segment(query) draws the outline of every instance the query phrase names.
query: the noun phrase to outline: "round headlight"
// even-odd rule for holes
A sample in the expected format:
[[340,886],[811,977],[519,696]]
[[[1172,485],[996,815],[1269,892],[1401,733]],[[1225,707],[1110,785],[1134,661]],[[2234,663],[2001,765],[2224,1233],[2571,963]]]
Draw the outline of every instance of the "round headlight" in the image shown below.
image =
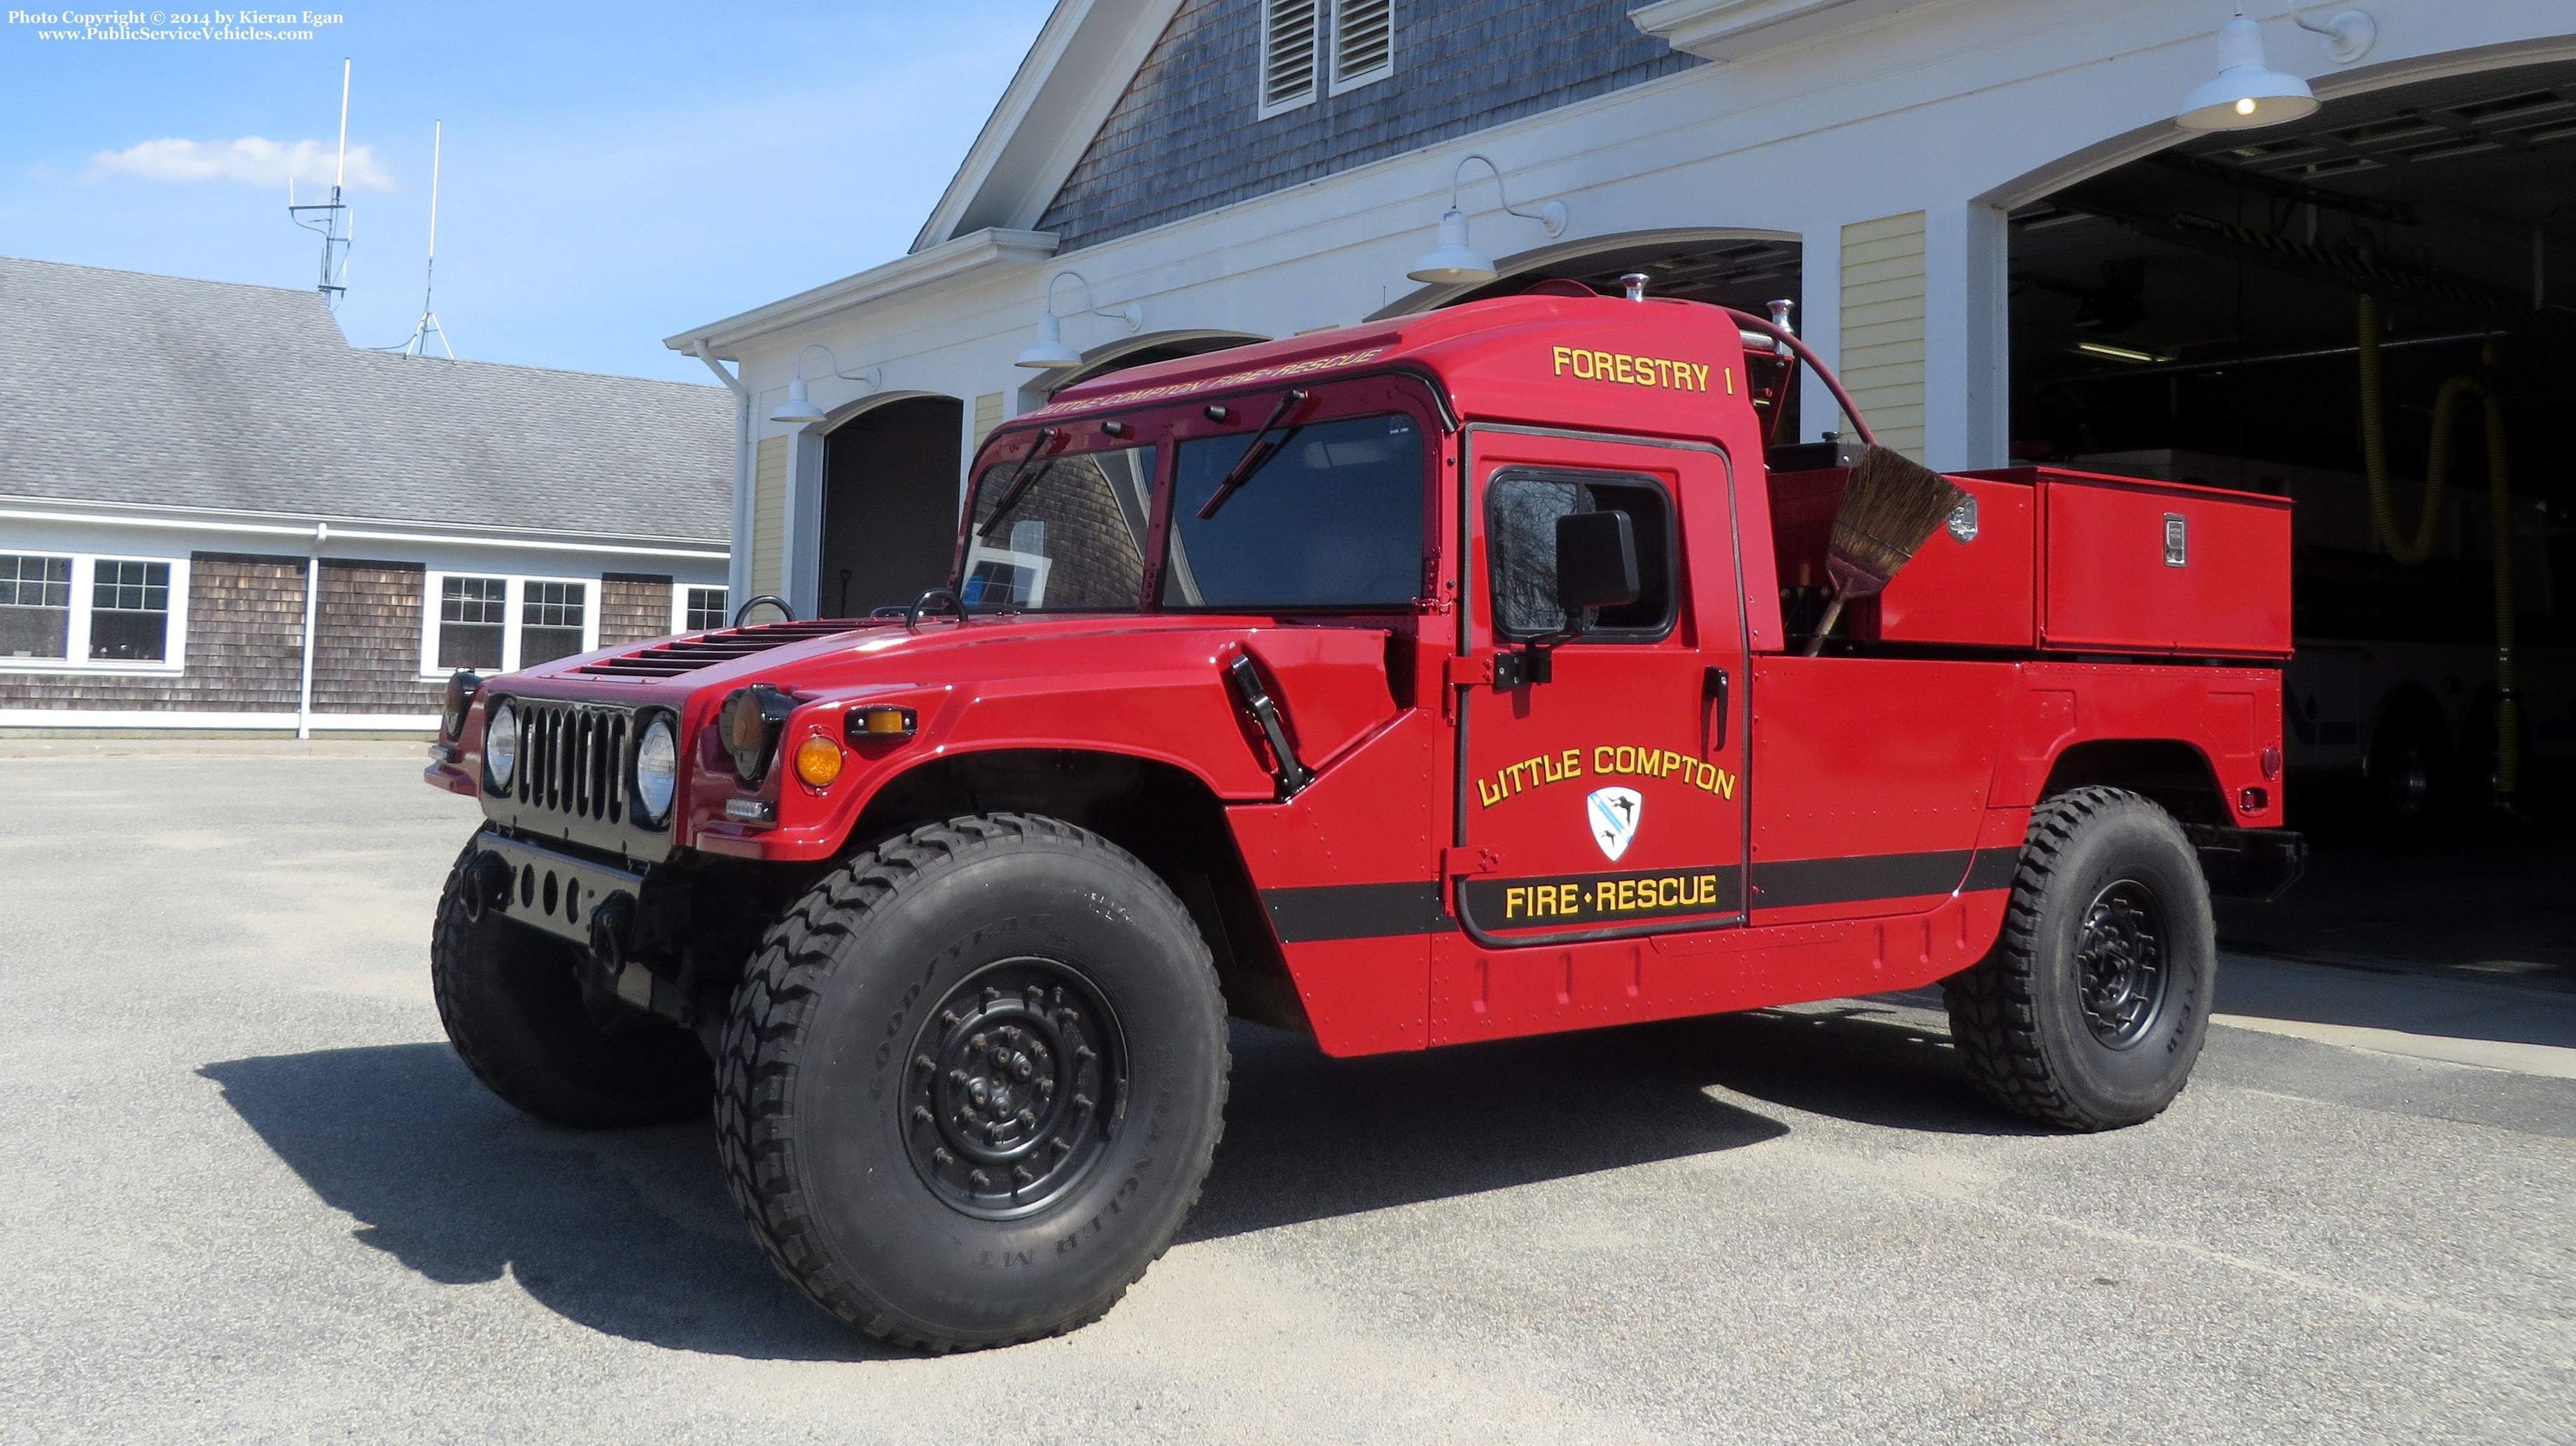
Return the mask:
[[511,704],[504,702],[496,706],[489,715],[483,742],[483,752],[488,779],[496,791],[507,792],[511,786],[519,751],[519,721]]
[[667,716],[656,718],[647,726],[638,743],[635,765],[635,810],[638,822],[657,827],[667,819],[675,796],[677,768],[676,732]]

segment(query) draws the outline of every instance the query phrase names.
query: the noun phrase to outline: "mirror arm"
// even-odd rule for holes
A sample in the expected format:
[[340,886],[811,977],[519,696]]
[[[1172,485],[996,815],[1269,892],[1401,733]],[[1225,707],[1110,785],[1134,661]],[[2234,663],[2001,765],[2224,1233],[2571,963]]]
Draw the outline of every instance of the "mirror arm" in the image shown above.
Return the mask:
[[1581,624],[1579,611],[1569,613],[1566,628],[1525,639],[1516,650],[1498,653],[1494,661],[1494,682],[1497,689],[1508,691],[1526,685],[1553,682],[1552,655],[1556,648],[1580,638],[1586,630]]

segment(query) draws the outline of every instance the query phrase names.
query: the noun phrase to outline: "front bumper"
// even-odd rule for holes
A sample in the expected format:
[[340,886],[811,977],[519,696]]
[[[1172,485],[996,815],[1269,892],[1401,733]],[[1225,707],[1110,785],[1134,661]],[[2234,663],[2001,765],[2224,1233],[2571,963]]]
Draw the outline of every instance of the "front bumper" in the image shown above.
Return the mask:
[[498,909],[504,916],[555,935],[587,949],[593,947],[602,928],[622,928],[621,915],[629,917],[641,895],[645,876],[556,850],[521,842],[490,828],[477,835],[481,852],[497,858],[510,869],[510,882],[486,899],[486,907]]

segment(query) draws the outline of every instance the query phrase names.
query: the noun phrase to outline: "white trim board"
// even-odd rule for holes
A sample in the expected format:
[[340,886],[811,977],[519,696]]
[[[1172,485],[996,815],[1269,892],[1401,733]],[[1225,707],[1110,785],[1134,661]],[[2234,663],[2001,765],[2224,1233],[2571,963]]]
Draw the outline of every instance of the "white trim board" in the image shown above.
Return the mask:
[[[230,712],[182,710],[106,710],[71,708],[0,708],[0,728],[191,729],[273,729],[292,732],[300,725],[296,711]],[[442,725],[438,714],[314,714],[302,716],[304,725],[316,731],[351,731],[436,730]]]
[[1031,227],[1082,155],[1180,8],[1180,0],[1062,0],[1035,40],[990,117],[914,241],[911,251],[922,255],[984,227]]
[[1053,258],[1058,238],[1052,233],[988,227],[763,306],[664,339],[667,349],[690,354],[700,347],[720,359],[740,361],[741,343],[901,292],[916,292],[928,285],[1001,264],[1032,264]]
[[504,548],[544,551],[717,560],[729,558],[729,552],[631,544],[545,540],[541,538],[449,534],[332,527],[328,524],[302,525],[224,521],[201,515],[131,515],[112,512],[54,511],[0,507],[0,520],[148,528],[180,531],[294,538],[309,544],[348,540]]

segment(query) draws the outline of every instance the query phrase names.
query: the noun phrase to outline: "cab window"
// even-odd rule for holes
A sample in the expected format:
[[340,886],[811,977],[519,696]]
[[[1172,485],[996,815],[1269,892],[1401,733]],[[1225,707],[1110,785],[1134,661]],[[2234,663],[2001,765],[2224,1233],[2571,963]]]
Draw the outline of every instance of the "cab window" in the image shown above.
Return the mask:
[[1618,511],[1628,513],[1638,550],[1642,590],[1635,604],[1587,610],[1586,637],[1605,641],[1646,640],[1666,635],[1673,623],[1676,586],[1670,498],[1659,483],[1636,475],[1545,469],[1511,469],[1496,474],[1485,490],[1493,624],[1498,635],[1520,640],[1564,629],[1569,621],[1557,600],[1556,525],[1558,518],[1579,512]]
[[1143,583],[1143,558],[1155,464],[1153,447],[1062,455],[1033,464],[1030,476],[1020,476],[1016,461],[988,467],[978,484],[976,527],[970,534],[960,595],[967,608],[986,611],[1131,611],[1140,605]]
[[1249,434],[1202,438],[1181,443],[1162,603],[1169,608],[1410,610],[1421,586],[1426,488],[1423,438],[1412,416],[1393,414],[1315,422],[1295,428],[1210,520],[1197,516],[1254,440]]

